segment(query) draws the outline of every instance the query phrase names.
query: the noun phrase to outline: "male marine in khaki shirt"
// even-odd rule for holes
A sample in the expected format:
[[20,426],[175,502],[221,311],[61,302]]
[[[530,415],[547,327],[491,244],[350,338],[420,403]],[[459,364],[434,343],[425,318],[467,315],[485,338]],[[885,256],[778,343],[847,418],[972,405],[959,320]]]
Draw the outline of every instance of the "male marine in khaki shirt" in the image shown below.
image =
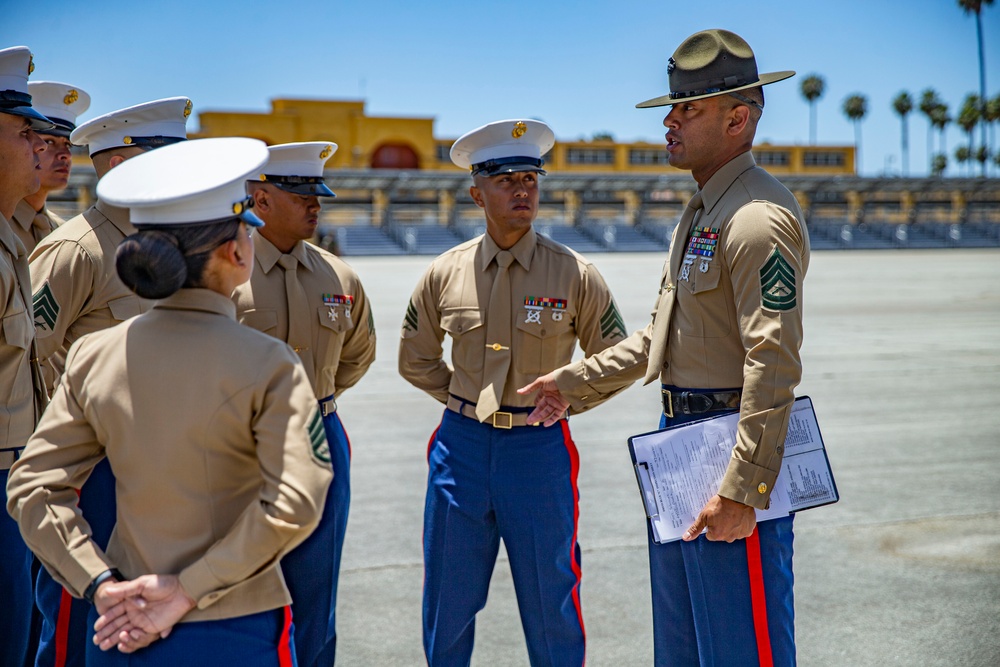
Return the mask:
[[303,361],[320,407],[334,475],[320,525],[305,542],[282,559],[282,568],[292,595],[296,629],[296,653],[300,667],[327,666],[334,664],[336,644],[335,611],[340,562],[350,503],[350,444],[334,400],[359,381],[375,358],[376,337],[370,305],[356,272],[341,259],[307,242],[315,234],[320,208],[318,196],[335,196],[323,180],[323,167],[338,146],[331,142],[306,142],[269,146],[270,159],[261,180],[248,181],[255,212],[266,224],[257,232],[254,268],[250,282],[238,287],[234,295],[240,322],[290,344]]
[[50,211],[46,205],[49,193],[67,188],[72,166],[70,133],[75,129],[77,117],[90,107],[90,96],[83,90],[68,84],[48,81],[29,82],[28,89],[32,97],[33,107],[55,124],[53,128],[40,133],[47,146],[41,156],[40,171],[40,186],[38,191],[24,198],[18,205],[14,215],[14,230],[25,246],[29,256],[41,240],[65,221]]
[[[37,132],[52,127],[52,123],[32,108],[27,86],[32,60],[30,51],[24,46],[0,50],[0,318],[0,401],[0,484],[5,490],[9,470],[30,436],[44,407],[45,392],[36,365],[32,363],[34,332],[31,323],[30,281],[25,248],[14,234],[9,221],[19,200],[38,189],[40,183],[39,158],[47,146]],[[30,568],[31,557],[11,518],[0,512],[0,599],[4,621],[0,623],[0,665],[18,667],[32,661],[28,651],[33,604]]]
[[[30,259],[35,328],[45,379],[51,393],[62,374],[66,353],[74,341],[88,333],[106,329],[148,310],[154,302],[138,297],[121,282],[115,268],[116,248],[126,236],[135,232],[127,210],[109,204],[99,199],[86,211],[68,221],[40,242]],[[159,147],[186,139],[186,120],[190,112],[190,102],[185,96],[153,101],[105,114],[80,125],[71,134],[71,143],[87,146],[99,180],[130,158]],[[86,615],[90,606],[80,600],[73,600],[44,569],[39,575],[36,586],[37,604],[43,618],[39,651],[39,664],[54,664],[56,651],[65,656],[67,667],[82,666],[87,639]],[[105,547],[115,523],[114,480],[107,460],[98,463],[80,492],[80,508],[88,521],[98,546]]]
[[[598,352],[625,337],[625,328],[610,292],[595,267],[573,251],[537,234],[531,226],[538,212],[540,159],[555,143],[551,129],[532,119],[493,122],[461,137],[450,150],[453,162],[473,172],[470,195],[485,212],[487,234],[457,246],[434,260],[414,292],[403,323],[398,366],[403,377],[448,407],[431,441],[424,530],[423,638],[428,665],[468,664],[473,648],[475,616],[484,605],[501,538],[507,548],[531,665],[582,665],[586,649],[579,593],[581,566],[577,537],[579,457],[565,418],[552,428],[526,425],[530,401],[514,390],[533,377],[570,361],[578,340],[587,355]],[[452,337],[452,368],[441,356],[444,335]]]
[[680,45],[668,63],[670,94],[641,103],[638,107],[672,106],[664,121],[670,165],[690,170],[699,187],[674,233],[652,324],[604,353],[554,371],[521,390],[524,395],[540,390],[535,418],[549,420],[568,405],[585,405],[643,376],[647,384],[658,377],[663,385],[664,427],[738,409],[740,415],[736,444],[721,486],[679,543],[648,544],[652,578],[655,658],[657,665],[795,664],[792,586],[792,516],[756,524],[755,508],[765,508],[781,466],[783,447],[795,389],[801,378],[802,284],[809,262],[809,238],[795,196],[754,162],[750,149],[764,103],[762,86],[794,75],[789,71],[759,75],[752,49],[739,35],[719,29],[694,34]]

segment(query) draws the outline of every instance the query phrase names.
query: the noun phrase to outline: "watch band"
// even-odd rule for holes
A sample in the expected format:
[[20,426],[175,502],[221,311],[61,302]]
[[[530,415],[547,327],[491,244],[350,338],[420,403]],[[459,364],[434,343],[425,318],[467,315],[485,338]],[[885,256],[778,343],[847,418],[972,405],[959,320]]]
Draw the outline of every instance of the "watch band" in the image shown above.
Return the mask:
[[83,599],[89,603],[94,604],[93,598],[96,593],[99,586],[107,580],[112,579],[123,580],[123,578],[117,569],[108,569],[96,576],[88,586],[83,593]]

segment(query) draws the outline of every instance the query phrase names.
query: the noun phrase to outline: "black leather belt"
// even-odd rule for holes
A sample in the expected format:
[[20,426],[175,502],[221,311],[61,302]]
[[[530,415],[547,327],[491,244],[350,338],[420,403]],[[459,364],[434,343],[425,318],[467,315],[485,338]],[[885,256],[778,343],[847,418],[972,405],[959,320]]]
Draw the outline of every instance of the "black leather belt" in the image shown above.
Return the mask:
[[334,396],[330,396],[319,401],[321,416],[324,417],[337,411],[337,404]]
[[[502,409],[489,416],[483,423],[501,429],[510,429],[514,427],[537,426],[541,423],[528,424],[526,420],[534,408],[512,408]],[[446,405],[447,409],[472,419],[479,421],[475,411],[476,405],[450,394]]]
[[738,409],[740,405],[741,391],[705,392],[673,391],[662,387],[661,391],[664,414],[671,419],[676,414],[692,415],[715,411]]

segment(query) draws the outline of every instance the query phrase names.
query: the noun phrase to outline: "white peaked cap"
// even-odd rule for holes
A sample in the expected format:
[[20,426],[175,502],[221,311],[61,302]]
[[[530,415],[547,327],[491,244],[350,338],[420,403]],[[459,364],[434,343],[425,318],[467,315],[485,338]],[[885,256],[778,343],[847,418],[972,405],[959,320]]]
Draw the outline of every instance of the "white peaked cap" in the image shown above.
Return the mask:
[[99,182],[97,188],[98,197],[109,204],[130,209],[130,221],[137,226],[192,224],[230,220],[239,216],[252,226],[262,226],[263,222],[249,211],[250,201],[246,191],[246,181],[260,172],[269,159],[265,143],[255,139],[230,137],[202,139],[177,143],[133,157],[110,170]]
[[53,134],[63,134],[67,136],[76,128],[77,118],[89,109],[91,102],[91,97],[86,91],[66,83],[49,81],[28,82],[28,90],[32,99],[32,107],[55,123],[56,127],[46,133]]
[[144,103],[115,111],[90,120],[76,128],[69,137],[74,145],[87,145],[91,156],[103,150],[132,146],[161,146],[186,139],[186,122],[192,110],[192,102],[186,97],[172,97]]
[[551,149],[555,142],[554,133],[544,122],[527,119],[509,119],[490,123],[465,134],[454,143],[450,152],[451,159],[457,166],[468,169],[475,173],[482,171],[488,174],[516,171],[538,171],[544,173],[542,157]]

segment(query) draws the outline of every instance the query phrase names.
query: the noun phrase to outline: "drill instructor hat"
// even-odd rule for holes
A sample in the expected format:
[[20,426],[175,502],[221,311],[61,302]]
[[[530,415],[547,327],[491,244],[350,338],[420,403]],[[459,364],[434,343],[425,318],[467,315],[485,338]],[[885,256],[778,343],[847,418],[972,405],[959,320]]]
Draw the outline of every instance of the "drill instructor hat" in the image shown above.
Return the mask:
[[759,74],[754,54],[748,43],[735,33],[718,28],[695,33],[682,42],[668,61],[667,68],[670,90],[668,94],[640,102],[636,108],[659,107],[733,93],[787,79],[794,75],[795,71],[783,71]]

